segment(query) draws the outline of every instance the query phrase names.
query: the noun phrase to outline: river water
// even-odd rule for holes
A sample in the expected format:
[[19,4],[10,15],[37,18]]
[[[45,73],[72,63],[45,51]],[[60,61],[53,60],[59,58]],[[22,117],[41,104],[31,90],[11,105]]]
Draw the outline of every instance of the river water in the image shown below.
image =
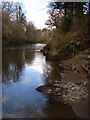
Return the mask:
[[71,118],[76,116],[74,112],[71,107],[71,106],[63,104],[62,102],[58,103],[52,100],[48,96],[37,91],[36,89],[38,86],[46,84],[48,82],[52,82],[55,80],[61,80],[60,71],[59,67],[57,62],[53,62],[47,61],[46,62],[45,57],[40,51],[40,49],[45,45],[43,44],[34,44],[30,45],[24,45],[16,47],[11,47],[3,48],[2,59],[2,90],[3,102],[2,106],[3,118],[66,118]]

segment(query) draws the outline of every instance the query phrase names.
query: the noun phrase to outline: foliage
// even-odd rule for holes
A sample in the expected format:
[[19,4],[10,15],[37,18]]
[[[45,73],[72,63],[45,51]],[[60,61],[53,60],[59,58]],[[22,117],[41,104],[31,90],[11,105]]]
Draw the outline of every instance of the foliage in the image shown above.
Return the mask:
[[59,54],[57,50],[55,49],[51,51],[51,55],[54,56],[58,56]]
[[67,16],[69,17],[64,18],[62,22],[60,28],[61,26],[61,30],[63,34],[66,34],[69,30],[72,23],[72,19],[71,16]]
[[46,26],[47,24],[50,29],[47,29],[45,28],[41,30],[42,29],[36,29],[36,28],[32,22],[27,22],[25,14],[25,10],[22,4],[18,2],[17,3],[9,2],[2,2],[2,29],[3,45],[10,44],[19,44],[34,43],[38,42],[42,43],[47,43],[51,44],[51,50],[54,55],[54,53],[56,54],[61,52],[61,50],[66,48],[66,46],[70,46],[68,47],[72,48],[72,40],[77,47],[77,45],[79,42],[82,47],[82,43],[85,48],[85,39],[88,38],[89,38],[88,33],[87,26],[88,28],[88,19],[90,11],[88,11],[88,7],[90,3],[89,4],[85,3],[67,2],[52,2],[48,5],[49,9],[48,14],[49,12],[49,18],[46,22]]
[[32,23],[30,21],[26,26],[25,37],[26,35],[26,42],[29,42],[27,43],[32,42],[34,41],[34,43],[37,37],[37,34],[36,29]]
[[41,29],[39,30],[36,28],[32,22],[27,22],[25,14],[25,10],[24,6],[20,3],[18,2],[14,3],[10,1],[8,2],[2,2],[2,41],[3,45],[15,44],[19,45],[17,44],[23,44],[34,43],[38,42],[43,43],[41,42],[47,43],[48,40],[49,42],[49,36],[50,38],[51,31],[45,28],[41,30]]
[[29,43],[31,43],[36,42],[37,38],[37,31],[33,24],[30,21],[29,24],[26,20],[25,12],[23,7],[21,3],[17,2],[18,3],[8,2],[2,2],[2,36],[3,42],[2,40],[3,45],[10,44],[24,44],[28,42]]

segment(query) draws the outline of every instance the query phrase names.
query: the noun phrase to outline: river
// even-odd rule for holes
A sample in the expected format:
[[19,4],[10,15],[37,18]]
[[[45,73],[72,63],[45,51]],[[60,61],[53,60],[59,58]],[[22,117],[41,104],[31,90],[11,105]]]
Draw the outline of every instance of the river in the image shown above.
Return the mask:
[[48,61],[45,60],[45,56],[40,52],[40,49],[45,45],[43,44],[33,44],[31,45],[24,45],[15,47],[9,47],[3,48],[2,55],[2,88],[3,102],[2,106],[3,118],[66,118],[71,118],[76,116],[74,112],[71,107],[71,106],[63,104],[62,102],[58,103],[52,100],[48,96],[37,91],[36,89],[38,86],[46,84],[48,82],[52,82],[56,80],[61,80],[60,71],[59,67],[58,66],[58,62],[54,62]]

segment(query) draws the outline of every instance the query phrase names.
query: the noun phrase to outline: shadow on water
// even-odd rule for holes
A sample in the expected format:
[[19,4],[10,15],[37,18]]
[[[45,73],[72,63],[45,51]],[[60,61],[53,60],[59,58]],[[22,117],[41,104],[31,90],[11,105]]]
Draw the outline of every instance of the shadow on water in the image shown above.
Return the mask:
[[58,103],[50,99],[49,96],[42,94],[37,91],[36,90],[37,87],[44,84],[47,84],[47,82],[53,82],[53,80],[60,80],[61,78],[59,69],[57,63],[53,62],[48,62],[45,60],[45,56],[41,55],[43,54],[39,52],[39,49],[43,47],[45,45],[37,44],[36,45],[32,45],[16,47],[10,47],[3,49],[2,60],[3,61],[2,68],[3,96],[3,107],[2,105],[3,111],[3,118],[13,117],[18,118],[46,118],[59,117],[61,118],[66,116],[67,117],[76,117],[76,116],[72,109],[69,105],[65,105],[62,103]]

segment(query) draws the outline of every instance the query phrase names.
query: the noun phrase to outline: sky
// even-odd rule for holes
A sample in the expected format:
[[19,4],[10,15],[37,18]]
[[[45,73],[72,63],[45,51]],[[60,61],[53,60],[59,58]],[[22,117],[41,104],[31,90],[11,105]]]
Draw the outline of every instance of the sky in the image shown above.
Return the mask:
[[[11,0],[14,2],[18,2],[23,3],[25,8],[27,20],[28,22],[31,21],[32,21],[37,28],[40,29],[47,27],[46,25],[45,27],[45,22],[48,18],[48,13],[47,15],[48,7],[47,8],[48,3],[52,0]],[[6,0],[2,0],[4,1]]]
[[[45,25],[46,20],[48,20],[48,16],[50,15],[47,14],[48,8],[47,6],[50,1],[56,1],[54,0],[1,0],[3,1],[10,1],[23,3],[23,4],[25,8],[27,20],[29,23],[29,21],[33,22],[33,23],[37,28],[38,29],[42,29],[48,26]],[[0,0],[0,2],[2,1]]]

